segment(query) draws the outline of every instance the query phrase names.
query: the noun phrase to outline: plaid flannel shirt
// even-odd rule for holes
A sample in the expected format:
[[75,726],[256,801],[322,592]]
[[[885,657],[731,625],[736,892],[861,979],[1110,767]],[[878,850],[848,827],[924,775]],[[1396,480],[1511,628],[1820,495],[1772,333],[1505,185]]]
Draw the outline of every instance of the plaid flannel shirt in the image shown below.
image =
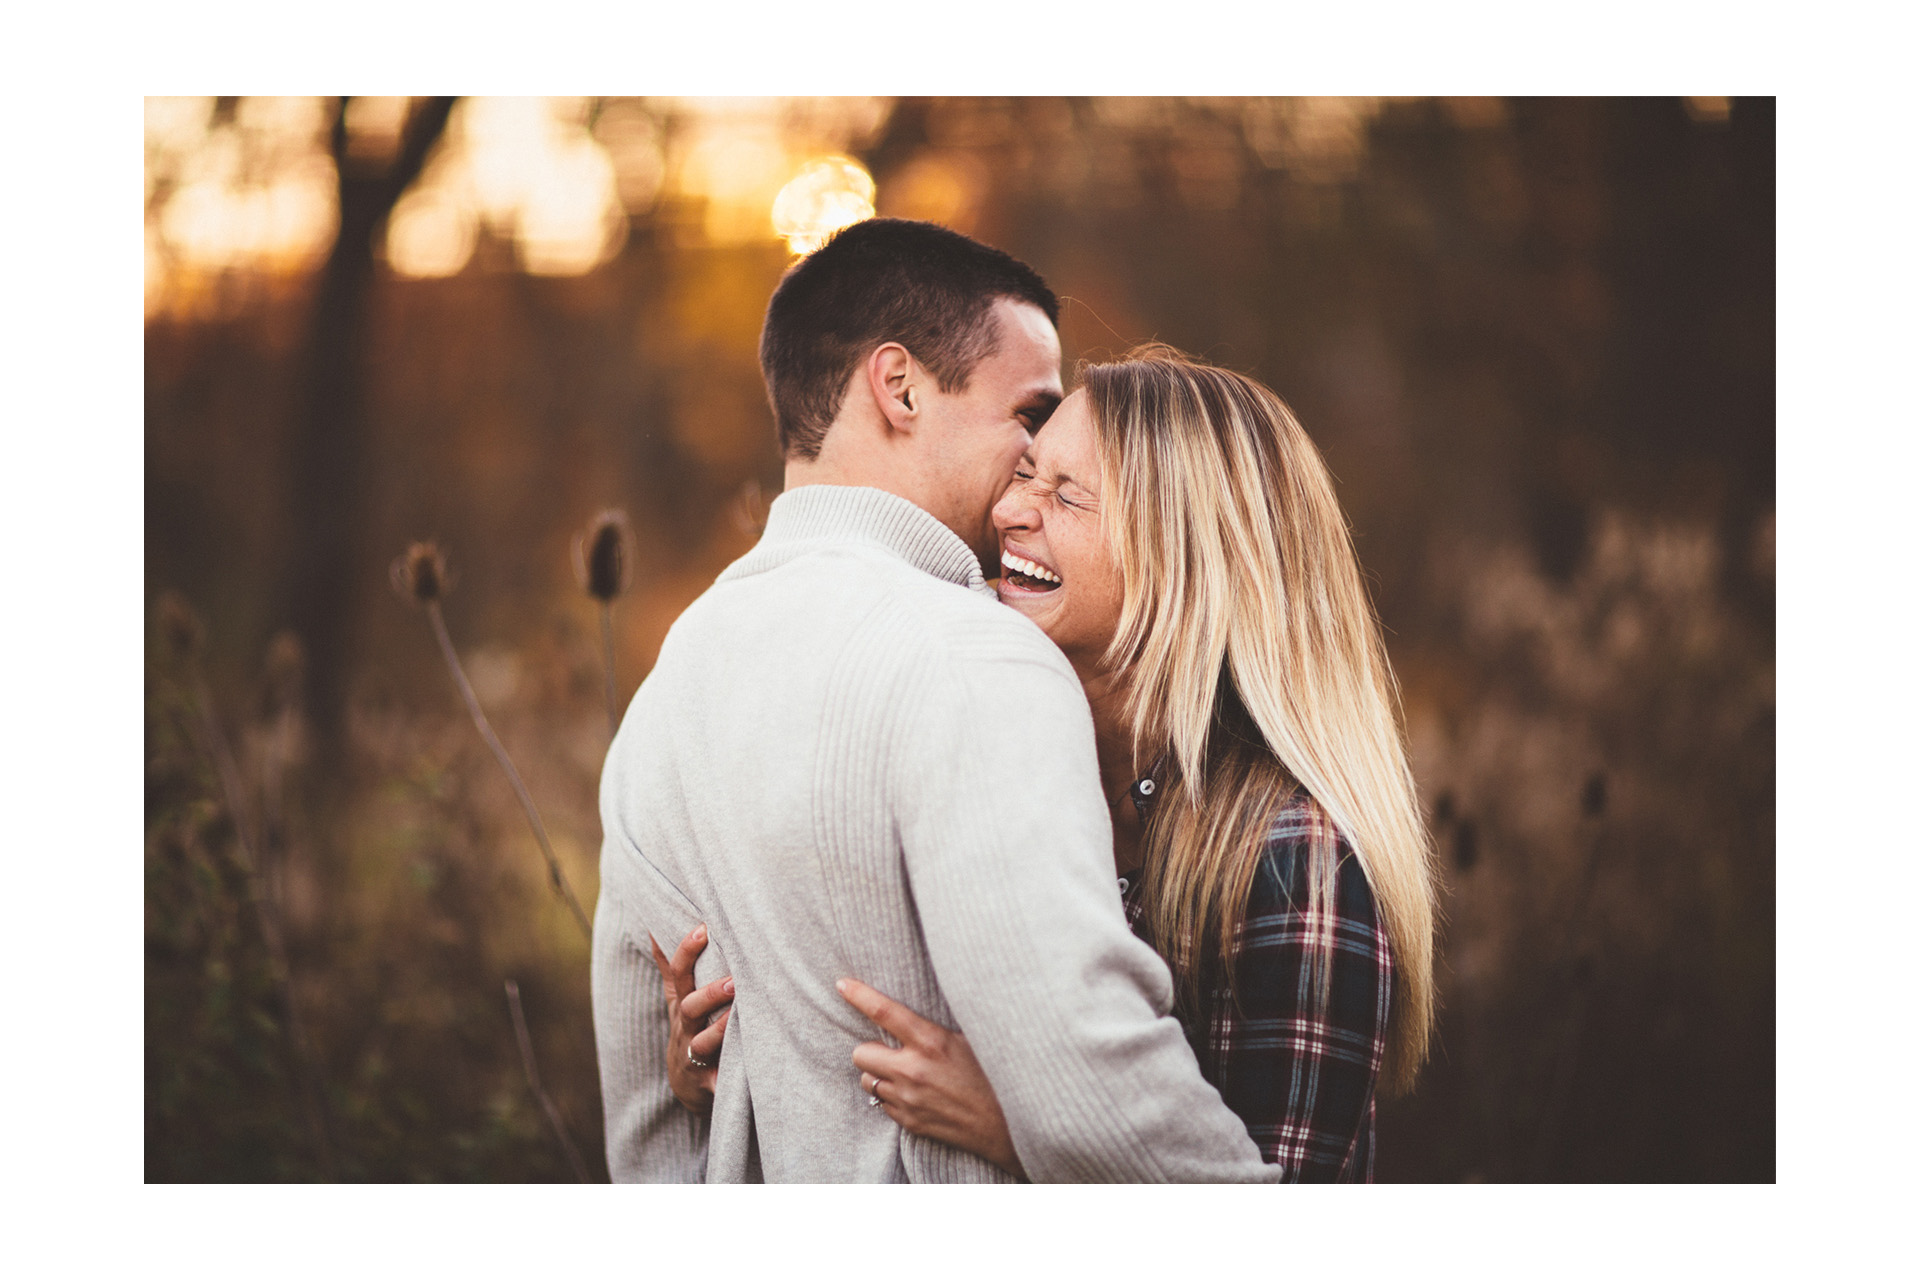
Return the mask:
[[[1386,1042],[1392,969],[1389,947],[1363,868],[1344,839],[1338,839],[1329,1001],[1316,1017],[1308,966],[1317,921],[1306,912],[1308,855],[1312,833],[1327,820],[1303,791],[1277,816],[1253,884],[1237,957],[1238,1005],[1217,971],[1204,981],[1203,1008],[1177,1011],[1204,1076],[1245,1124],[1266,1161],[1285,1166],[1287,1182],[1371,1181],[1373,1176],[1376,1084]],[[1123,888],[1128,921],[1141,934],[1143,926],[1137,879]]]

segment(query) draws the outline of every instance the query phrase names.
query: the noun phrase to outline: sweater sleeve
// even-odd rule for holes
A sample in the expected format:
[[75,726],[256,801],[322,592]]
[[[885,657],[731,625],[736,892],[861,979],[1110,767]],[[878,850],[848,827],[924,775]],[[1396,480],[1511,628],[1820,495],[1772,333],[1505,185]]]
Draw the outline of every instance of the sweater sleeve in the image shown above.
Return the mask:
[[1068,665],[1043,641],[996,628],[992,635],[955,635],[950,646],[922,665],[903,709],[894,789],[907,872],[933,969],[947,1002],[995,1089],[1022,1163],[1034,1181],[1273,1181],[1279,1176],[1201,1073],[1171,1009],[1171,979],[1159,958],[1127,929],[1115,885],[1109,820],[1099,782],[1090,712]]
[[604,883],[595,912],[591,968],[592,1000],[605,1122],[606,1155],[613,1182],[701,1182],[705,1178],[709,1121],[687,1111],[671,1092],[665,1069],[670,1026],[661,980],[651,958],[648,932],[616,883]]

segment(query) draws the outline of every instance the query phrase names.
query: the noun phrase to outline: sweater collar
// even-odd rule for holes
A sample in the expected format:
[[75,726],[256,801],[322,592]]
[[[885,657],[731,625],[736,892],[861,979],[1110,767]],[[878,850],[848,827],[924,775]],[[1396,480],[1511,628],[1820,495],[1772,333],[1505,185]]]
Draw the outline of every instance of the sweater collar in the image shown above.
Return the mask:
[[927,574],[997,599],[985,580],[979,561],[963,540],[931,514],[903,497],[876,488],[816,484],[785,491],[771,503],[764,532],[755,550],[722,575],[723,579],[763,571],[800,553],[809,544],[855,540],[878,545]]

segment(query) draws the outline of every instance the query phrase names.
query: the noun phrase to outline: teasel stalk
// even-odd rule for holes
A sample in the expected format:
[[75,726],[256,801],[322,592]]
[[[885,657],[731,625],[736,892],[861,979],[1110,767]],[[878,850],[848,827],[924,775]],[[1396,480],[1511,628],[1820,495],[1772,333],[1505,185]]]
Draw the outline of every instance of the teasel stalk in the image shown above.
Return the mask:
[[444,556],[436,544],[430,542],[416,542],[391,564],[390,575],[395,591],[425,609],[447,667],[478,731],[507,776],[544,855],[553,889],[566,903],[585,935],[591,940],[592,925],[564,873],[530,793],[505,748],[495,734],[463,670],[445,622],[441,602],[452,583]]
[[322,1176],[331,1181],[337,1177],[323,1073],[301,1017],[277,901],[270,887],[261,836],[265,833],[255,826],[236,763],[199,661],[205,639],[205,627],[189,603],[175,591],[160,598],[157,609],[163,650],[172,667],[184,674],[196,716],[189,731],[212,763],[239,849],[250,903],[268,953],[270,974],[285,1012],[287,1037],[301,1078],[303,1106]]
[[604,695],[610,738],[618,731],[619,705],[616,682],[612,618],[614,601],[630,587],[635,544],[631,526],[623,510],[607,508],[596,515],[585,532],[573,542],[573,559],[577,579],[585,591],[599,603],[604,674]]
[[585,1164],[566,1127],[558,1107],[541,1084],[530,1037],[523,1011],[518,983],[510,978],[505,981],[505,990],[524,1071],[531,1089],[560,1143],[579,1182],[586,1183],[592,1181]]

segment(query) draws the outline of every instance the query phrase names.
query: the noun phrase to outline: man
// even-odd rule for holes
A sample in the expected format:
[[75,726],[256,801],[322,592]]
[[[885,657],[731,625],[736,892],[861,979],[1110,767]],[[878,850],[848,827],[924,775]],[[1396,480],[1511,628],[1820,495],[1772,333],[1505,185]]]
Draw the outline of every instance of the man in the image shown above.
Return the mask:
[[[616,1180],[991,1181],[1010,1175],[967,1153],[901,1132],[860,1090],[850,1055],[874,1030],[835,990],[835,980],[855,975],[966,1036],[1001,1102],[1022,1169],[1035,1180],[1273,1180],[1245,1129],[1202,1078],[1174,1018],[1167,970],[1123,922],[1088,708],[1067,660],[1026,618],[998,604],[980,568],[999,559],[989,514],[1036,430],[1061,398],[1056,299],[1036,273],[1007,255],[931,224],[878,219],[851,226],[788,273],[769,305],[760,352],[787,472],[761,542],[680,617],[609,752],[601,789],[605,841],[594,945],[593,990],[610,1167]],[[709,1118],[694,1117],[671,1095],[665,1069],[670,1024],[651,957],[653,938],[669,947],[699,921],[710,928],[699,980],[731,974],[737,985]]]

